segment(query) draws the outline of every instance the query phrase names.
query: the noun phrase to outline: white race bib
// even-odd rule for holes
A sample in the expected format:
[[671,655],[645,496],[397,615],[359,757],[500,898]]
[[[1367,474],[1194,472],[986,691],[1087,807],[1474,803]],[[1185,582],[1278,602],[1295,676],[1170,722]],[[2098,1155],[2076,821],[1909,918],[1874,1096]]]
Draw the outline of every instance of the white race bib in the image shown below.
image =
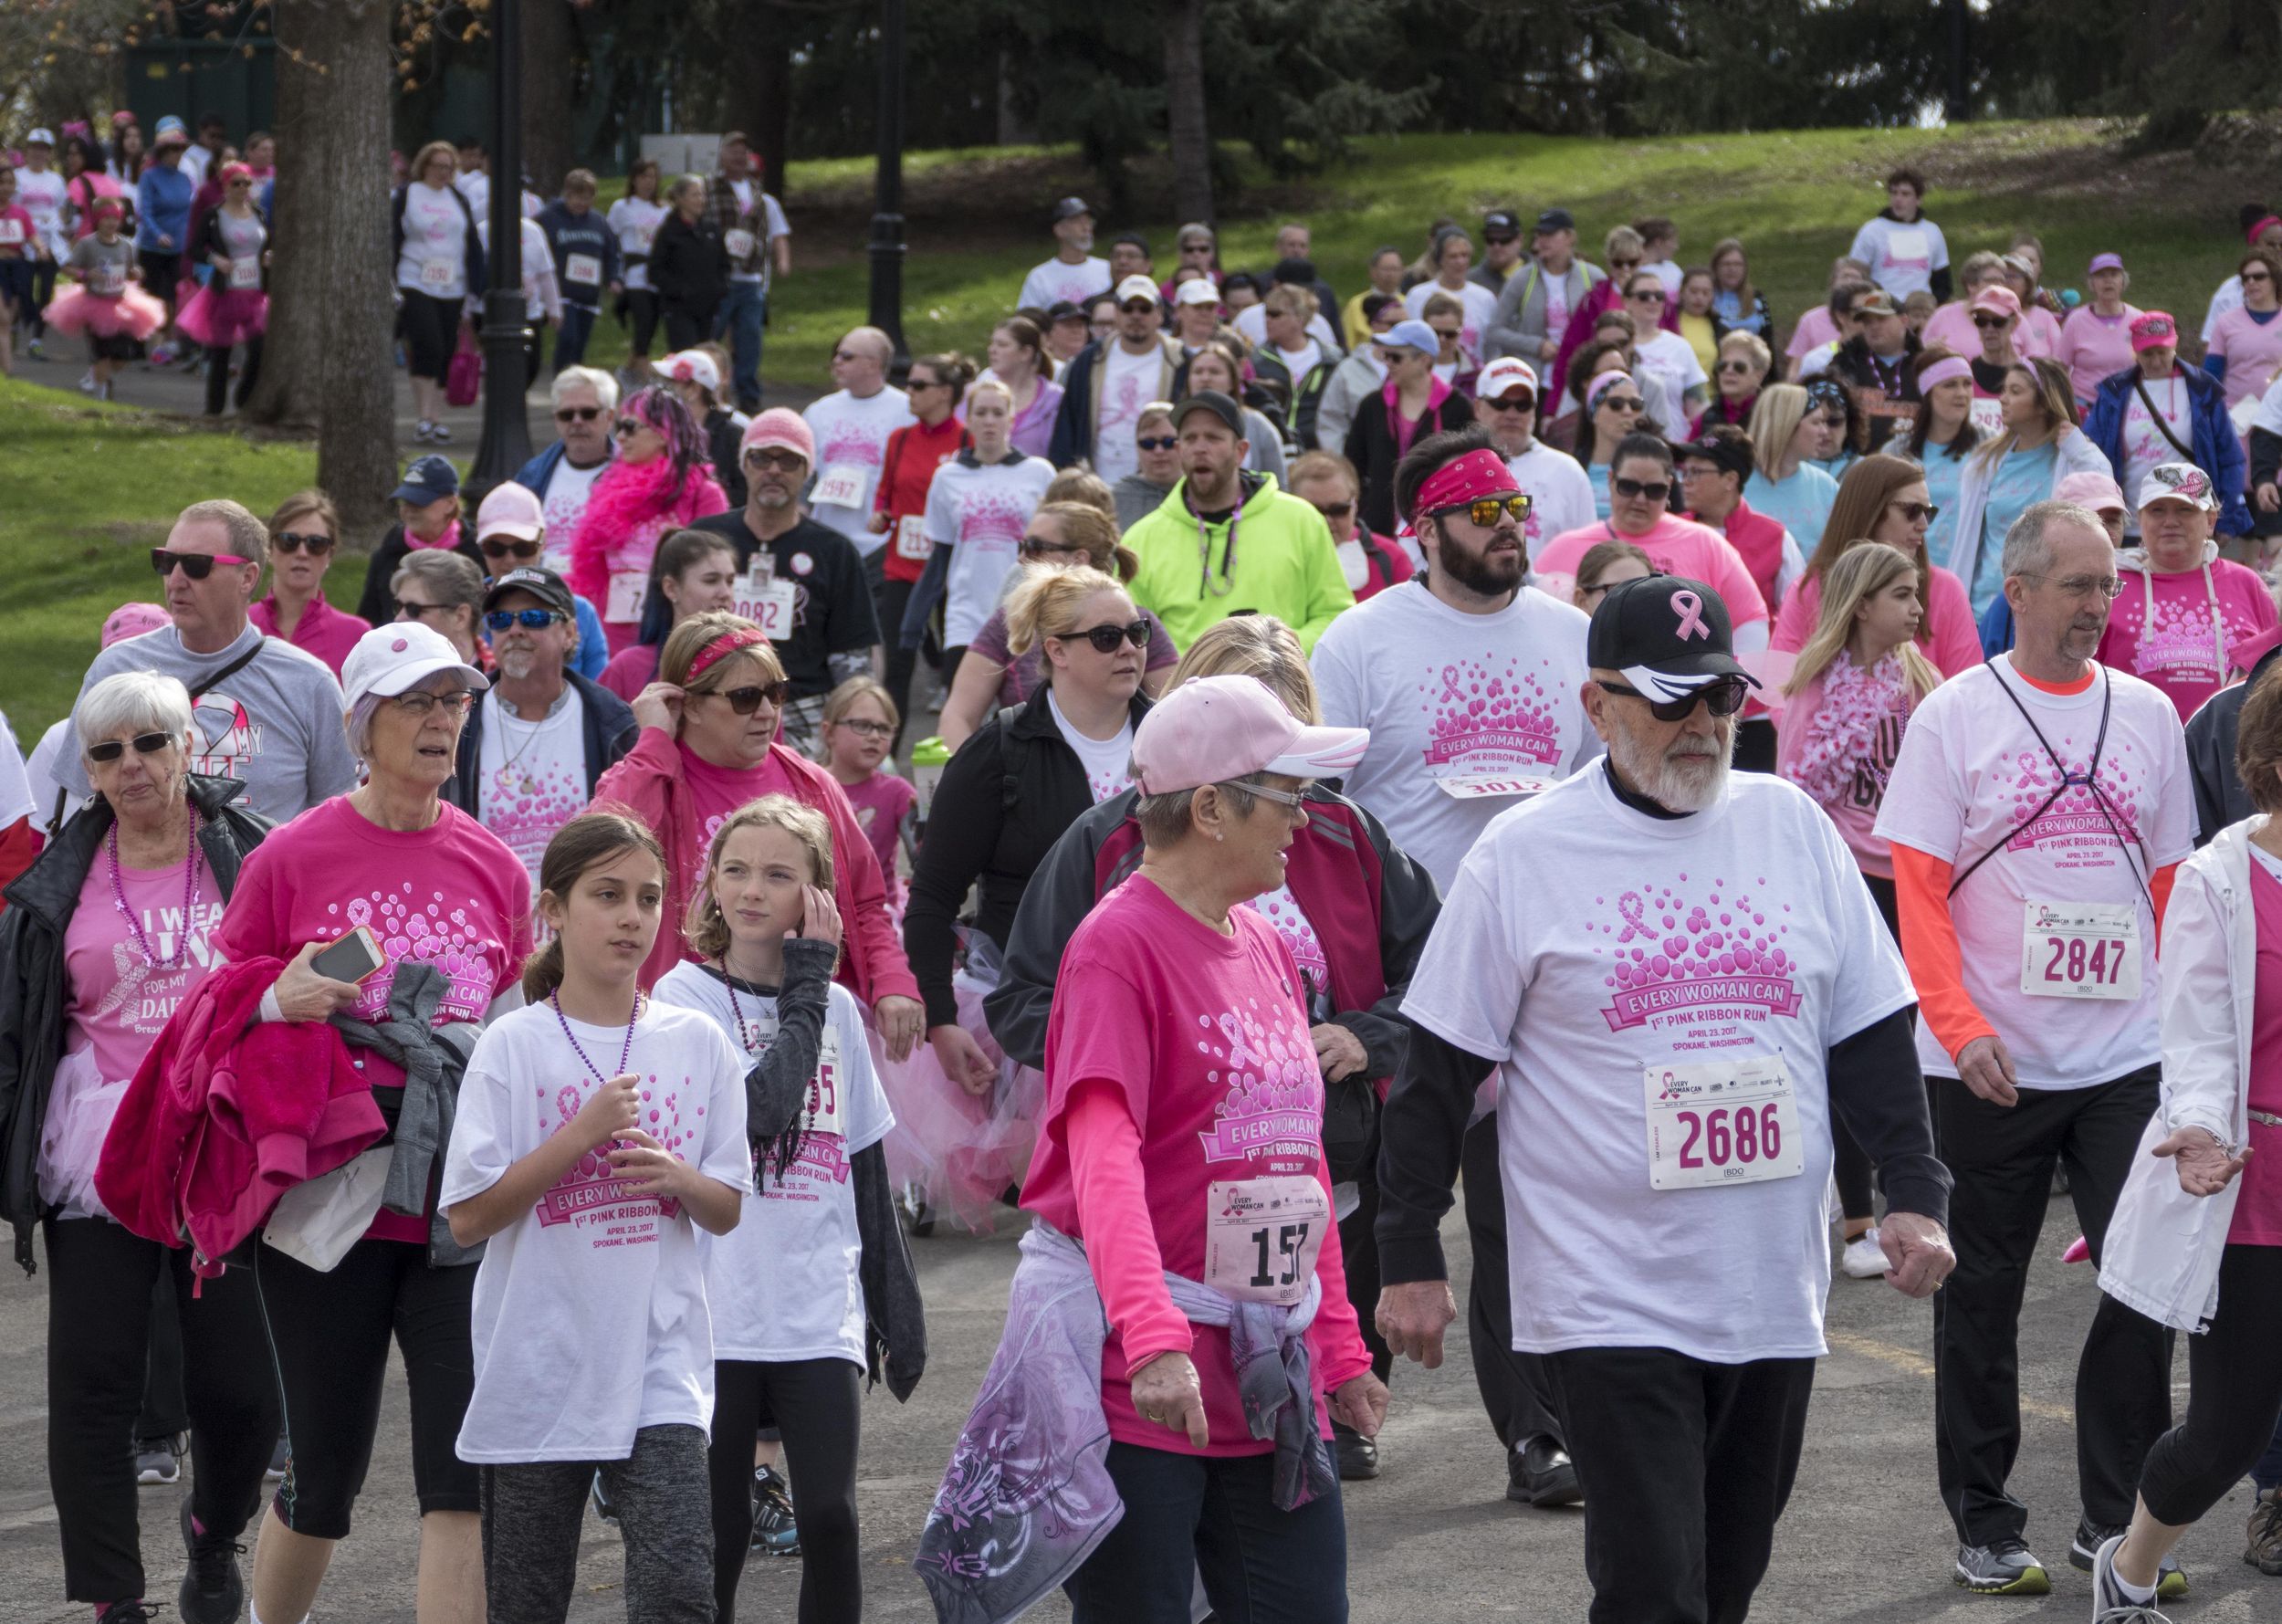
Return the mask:
[[23,222],[14,218],[0,218],[0,246],[11,246],[22,245],[26,240]]
[[2067,903],[2030,901],[2025,904],[2021,990],[2031,996],[2136,1001],[2141,990],[2138,904]]
[[1977,396],[1972,400],[1969,411],[1969,420],[1983,439],[1991,438],[2003,433],[2002,402],[1995,398],[1984,398]]
[[1930,264],[1931,243],[1928,234],[1921,228],[1912,226],[1895,230],[1888,235],[1886,257],[1889,264],[1904,267],[1917,267]]
[[772,642],[781,641],[790,635],[795,625],[797,602],[795,582],[779,577],[765,581],[750,573],[738,581],[731,612],[755,623]]
[[1796,1177],[1803,1171],[1803,1143],[1795,1101],[1783,1055],[1757,1053],[1701,1062],[1659,1063],[1643,1068],[1650,1188],[1662,1190],[1728,1186]]
[[621,571],[611,574],[604,619],[609,622],[628,623],[639,620],[647,586],[647,574],[641,571]]
[[826,466],[820,475],[811,497],[812,502],[854,508],[863,507],[866,493],[867,471],[863,465],[843,463]]
[[574,253],[566,256],[563,278],[570,283],[583,285],[599,284],[602,278],[602,262],[595,255]]
[[934,546],[925,534],[923,515],[908,515],[898,520],[895,529],[895,555],[906,561],[923,562],[930,557]]
[[122,296],[127,287],[127,276],[124,268],[114,265],[104,264],[94,267],[89,275],[88,284],[89,292],[97,297],[116,298]]
[[1448,796],[1460,801],[1485,798],[1518,797],[1538,794],[1558,781],[1557,775],[1547,768],[1515,768],[1493,771],[1454,773],[1433,779],[1436,787]]
[[822,1032],[817,1070],[812,1076],[802,1112],[801,1126],[804,1131],[844,1137],[845,1120],[843,1089],[845,1078],[838,1034],[828,1023]]
[[724,243],[728,256],[734,260],[742,261],[751,255],[756,245],[753,232],[740,228],[733,228],[725,233]]
[[248,258],[232,259],[227,274],[226,285],[230,290],[258,290],[261,285],[261,267],[257,260]]
[[459,281],[459,268],[451,262],[431,260],[421,262],[420,278],[423,288],[434,294],[442,295]]
[[1332,1221],[1329,1194],[1314,1176],[1277,1176],[1246,1180],[1215,1181],[1207,1188],[1205,1283],[1230,1297],[1289,1306],[1300,1302],[1314,1272],[1325,1230]]

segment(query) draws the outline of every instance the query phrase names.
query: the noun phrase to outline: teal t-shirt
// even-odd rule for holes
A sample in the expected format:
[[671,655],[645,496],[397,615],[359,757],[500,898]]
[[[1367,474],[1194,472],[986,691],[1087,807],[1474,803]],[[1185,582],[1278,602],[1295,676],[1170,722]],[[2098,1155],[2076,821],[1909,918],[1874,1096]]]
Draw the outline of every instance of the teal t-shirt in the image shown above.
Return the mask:
[[2028,506],[2049,498],[2056,479],[2057,447],[2050,444],[2032,451],[2013,450],[1997,465],[1984,512],[1980,549],[1970,590],[1974,614],[1978,617],[2003,590],[2002,553],[2005,534]]

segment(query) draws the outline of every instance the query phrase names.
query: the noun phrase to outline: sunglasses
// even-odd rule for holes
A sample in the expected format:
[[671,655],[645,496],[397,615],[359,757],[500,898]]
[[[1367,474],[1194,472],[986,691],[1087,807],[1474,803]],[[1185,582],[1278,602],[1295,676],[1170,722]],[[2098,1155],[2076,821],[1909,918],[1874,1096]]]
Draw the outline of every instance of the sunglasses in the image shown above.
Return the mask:
[[480,550],[487,560],[502,560],[509,558],[525,561],[536,559],[541,550],[541,542],[535,540],[489,538],[480,543]]
[[591,422],[603,415],[603,409],[598,406],[561,407],[555,411],[553,416],[558,423],[582,422]]
[[271,537],[272,551],[286,553],[303,551],[314,555],[329,552],[336,544],[334,537],[324,533],[300,533],[281,530]]
[[1740,710],[1748,697],[1749,686],[1741,676],[1729,676],[1695,689],[1677,700],[1655,700],[1625,684],[1596,679],[1596,686],[1613,695],[1640,698],[1649,703],[1652,716],[1661,722],[1678,722],[1690,716],[1701,701],[1714,718],[1726,718]]
[[1756,370],[1754,364],[1750,361],[1738,358],[1731,358],[1718,361],[1717,370],[1722,373],[1746,374]]
[[941,379],[912,377],[905,382],[906,393],[947,386],[945,381]]
[[1613,396],[1603,400],[1600,403],[1600,408],[1628,414],[1638,414],[1645,411],[1645,401],[1639,397],[1620,397]]
[[1155,301],[1144,301],[1136,299],[1118,306],[1119,314],[1138,314],[1145,315],[1157,311],[1158,307]]
[[1084,639],[1098,652],[1106,655],[1115,652],[1121,640],[1137,647],[1145,647],[1150,640],[1153,623],[1144,616],[1124,625],[1104,624],[1068,634],[1051,634],[1063,641]]
[[485,615],[485,623],[493,633],[503,633],[517,625],[536,631],[569,618],[560,612],[534,607],[515,611],[501,610],[489,612]]
[[408,715],[424,719],[439,706],[444,707],[448,718],[463,718],[476,698],[475,694],[466,689],[439,694],[416,690],[392,697],[393,703]]
[[[176,741],[162,730],[135,735],[131,742],[139,755],[152,755],[164,750]],[[106,764],[120,760],[126,748],[125,741],[111,739],[87,747],[86,755],[90,761]]]
[[1667,296],[1661,288],[1644,288],[1632,291],[1628,297],[1636,302],[1663,303]]
[[1910,523],[1916,523],[1921,520],[1930,523],[1938,516],[1940,509],[1937,504],[1928,503],[1898,501],[1888,504],[1890,509],[1899,513]]
[[1170,435],[1158,436],[1136,436],[1136,445],[1139,449],[1146,451],[1161,451],[1176,449],[1178,444],[1178,438]]
[[1296,792],[1281,791],[1256,783],[1246,782],[1232,787],[1240,789],[1248,794],[1275,803],[1283,809],[1286,822],[1296,824],[1301,819],[1293,815],[1296,812],[1303,814],[1308,797],[1304,791]]
[[393,602],[393,616],[394,620],[418,619],[430,613],[448,610],[452,606],[441,604],[418,602],[398,599]]
[[1355,512],[1356,502],[1350,499],[1331,503],[1316,504],[1318,512],[1327,519],[1345,519]]
[[1974,327],[1985,330],[1999,330],[2011,326],[2012,318],[1991,315],[1975,315],[1973,319]]
[[1458,341],[1460,336],[1460,330],[1447,330],[1437,327],[1433,329],[1439,341],[1446,346]]
[[746,717],[753,715],[764,702],[773,707],[781,707],[789,693],[789,681],[780,679],[771,683],[742,686],[732,690],[717,691],[713,697],[724,698],[738,716]]
[[1639,263],[1638,258],[1628,259],[1612,257],[1610,261],[1611,269],[1617,271],[1628,271],[1636,267]]
[[171,575],[177,565],[193,582],[207,580],[216,563],[240,567],[252,561],[230,553],[211,555],[175,551],[155,547],[150,554],[153,569],[162,579]]
[[1495,526],[1502,512],[1519,523],[1525,522],[1534,505],[1533,497],[1523,493],[1501,498],[1493,497],[1473,498],[1469,502],[1436,509],[1431,516],[1436,517],[1453,512],[1464,512],[1475,525],[1485,529]]
[[758,448],[745,452],[743,459],[748,466],[775,471],[793,471],[804,466],[806,459],[796,452]]
[[1483,397],[1483,401],[1491,409],[1502,412],[1529,413],[1534,410],[1534,398],[1524,393],[1517,397]]
[[1043,537],[1025,535],[1021,545],[1022,556],[1032,558],[1053,556],[1069,557],[1085,554],[1087,550],[1082,545],[1051,540]]
[[1672,486],[1667,481],[1646,483],[1628,478],[1619,477],[1612,480],[1612,488],[1615,494],[1629,499],[1646,499],[1658,504],[1668,500]]
[[628,416],[616,419],[612,431],[615,436],[623,438],[630,436],[652,426],[636,417]]
[[2243,283],[2247,284],[2253,282],[2267,282],[2273,279],[2269,273],[2260,270],[2241,272],[2238,279]]

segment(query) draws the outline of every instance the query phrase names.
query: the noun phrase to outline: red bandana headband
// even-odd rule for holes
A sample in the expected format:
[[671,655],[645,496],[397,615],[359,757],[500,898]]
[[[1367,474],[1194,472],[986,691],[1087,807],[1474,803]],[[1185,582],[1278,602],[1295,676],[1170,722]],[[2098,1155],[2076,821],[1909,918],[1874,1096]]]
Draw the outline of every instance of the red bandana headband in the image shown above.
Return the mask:
[[710,667],[735,653],[769,641],[757,627],[747,625],[726,631],[704,646],[692,662],[686,683],[693,682]]
[[1439,467],[1422,483],[1413,507],[1412,519],[1440,509],[1463,505],[1476,498],[1513,494],[1520,489],[1506,461],[1494,451],[1487,448],[1468,452]]

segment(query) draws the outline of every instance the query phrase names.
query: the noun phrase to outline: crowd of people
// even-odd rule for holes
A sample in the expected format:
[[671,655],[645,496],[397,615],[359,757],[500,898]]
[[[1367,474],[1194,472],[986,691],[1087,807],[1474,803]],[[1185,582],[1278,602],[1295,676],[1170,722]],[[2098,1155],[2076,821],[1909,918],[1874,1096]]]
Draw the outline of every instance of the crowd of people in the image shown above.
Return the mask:
[[[1457,1317],[1441,1223],[1462,1185],[1471,1352],[1511,1500],[1585,1506],[1596,1624],[1705,1624],[1745,1616],[1798,1469],[1833,1273],[1931,1300],[1932,1471],[1966,1590],[2034,1596],[2053,1587],[2017,1487],[2024,1292],[2056,1188],[2069,1194],[2099,1294],[2077,1371],[2077,1504],[2050,1509],[2107,1624],[2156,1624],[2190,1583],[2173,1546],[2251,1475],[2245,1561],[2282,1567],[2282,666],[2268,537],[2282,534],[2278,219],[2255,209],[2199,367],[2105,254],[2078,302],[2046,290],[2033,235],[1959,263],[1905,169],[1786,340],[1735,238],[1690,267],[1667,219],[1616,225],[1591,264],[1565,208],[1436,224],[1419,257],[1386,247],[1343,304],[1292,224],[1264,277],[1222,267],[1209,225],[1182,226],[1171,275],[1073,196],[978,360],[848,331],[812,405],[759,410],[759,315],[786,247],[781,215],[728,141],[715,181],[642,171],[597,227],[591,176],[532,215],[562,242],[553,445],[472,504],[440,451],[409,464],[352,615],[322,591],[346,536],[325,492],[299,492],[264,520],[221,492],[182,511],[152,559],[164,601],[113,613],[72,709],[22,764],[0,743],[0,1206],[49,1275],[49,1465],[70,1596],[110,1624],[148,1619],[134,1446],[177,1411],[194,1462],[177,1606],[193,1624],[306,1619],[365,1483],[392,1336],[409,1372],[422,1624],[564,1618],[588,1502],[623,1535],[630,1619],[731,1619],[748,1555],[800,1553],[803,1620],[859,1619],[858,1406],[867,1378],[907,1398],[926,1367],[926,1307],[905,1235],[1026,1219],[1001,1339],[916,1545],[939,1617],[1009,1620],[1059,1587],[1082,1621],[1347,1616],[1345,1483],[1376,1477],[1401,1359],[1437,1366]],[[407,346],[424,388],[482,277],[482,197],[445,142],[415,153],[396,212]],[[644,382],[578,360],[601,291],[673,344]]]

